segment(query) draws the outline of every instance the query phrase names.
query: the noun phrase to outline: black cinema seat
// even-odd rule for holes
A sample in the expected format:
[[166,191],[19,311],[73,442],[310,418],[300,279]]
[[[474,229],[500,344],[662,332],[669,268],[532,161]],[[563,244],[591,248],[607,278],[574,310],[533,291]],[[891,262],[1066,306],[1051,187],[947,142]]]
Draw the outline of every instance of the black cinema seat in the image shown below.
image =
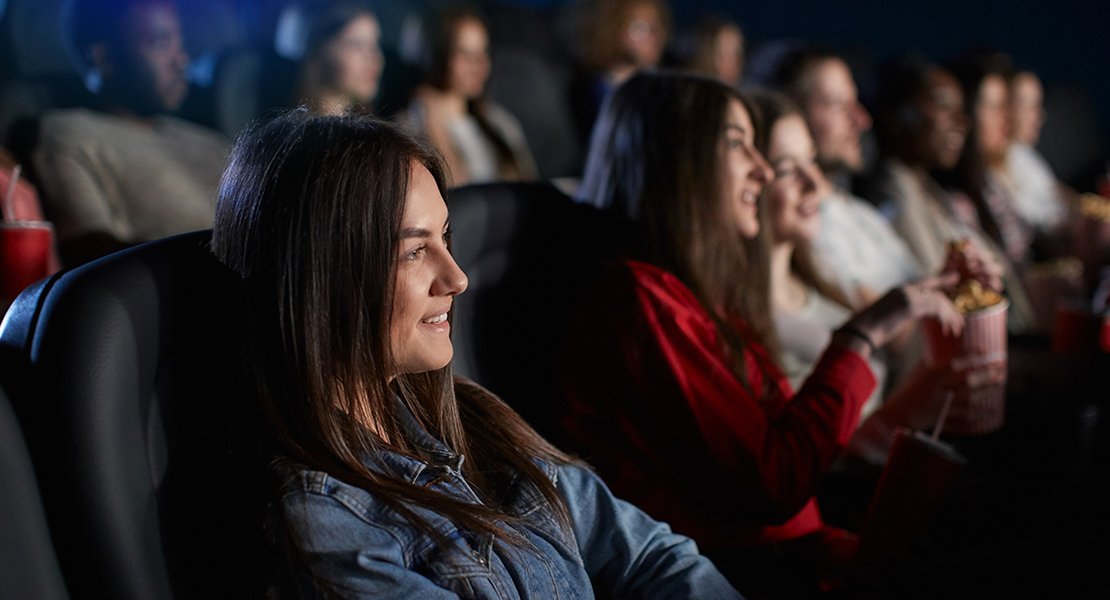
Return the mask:
[[251,385],[243,361],[240,327],[244,314],[239,298],[240,277],[216,261],[207,251],[208,232],[198,232],[146,244],[50,277],[24,292],[9,311],[0,330],[0,376],[26,436],[60,567],[71,597],[127,599],[238,598],[253,596],[252,575],[258,573],[259,518],[252,510],[252,478],[259,470],[251,459],[256,417],[248,412]]
[[454,369],[498,394],[536,429],[557,444],[560,440],[555,422],[565,405],[558,383],[558,361],[562,350],[563,334],[583,292],[592,281],[595,267],[622,241],[617,228],[606,215],[589,206],[578,204],[549,184],[494,184],[466,186],[448,193],[454,257],[469,279],[469,289],[456,299],[452,334],[455,348]]
[[64,600],[67,596],[47,527],[45,515],[30,458],[20,427],[5,394],[0,390],[0,479],[3,483],[0,487],[0,598],[32,600]]

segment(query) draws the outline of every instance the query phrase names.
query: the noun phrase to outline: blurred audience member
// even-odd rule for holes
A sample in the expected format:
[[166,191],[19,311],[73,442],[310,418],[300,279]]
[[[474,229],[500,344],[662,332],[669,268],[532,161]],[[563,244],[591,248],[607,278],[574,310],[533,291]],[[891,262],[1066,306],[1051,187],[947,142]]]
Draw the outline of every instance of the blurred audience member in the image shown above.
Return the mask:
[[[837,329],[849,320],[855,311],[840,289],[825,280],[817,267],[813,245],[823,224],[819,216],[819,206],[823,206],[821,191],[825,186],[822,173],[814,162],[815,146],[800,110],[784,96],[773,93],[757,93],[754,97],[762,115],[763,124],[756,138],[756,146],[766,157],[773,170],[773,179],[765,188],[765,212],[760,235],[769,242],[770,302],[780,349],[780,363],[794,389],[799,389],[816,367]],[[944,371],[919,369],[895,390],[887,392],[887,377],[900,366],[903,360],[914,362],[916,357],[906,355],[905,341],[896,338],[889,344],[867,360],[878,384],[861,411],[859,428],[849,444],[847,452],[879,465],[885,461],[897,427],[921,428],[935,424],[945,386],[955,391]]]
[[583,48],[583,70],[572,89],[575,114],[581,139],[588,140],[602,103],[608,93],[639,70],[659,66],[671,29],[670,10],[664,0],[586,0],[580,19]]
[[871,126],[871,117],[858,101],[857,87],[847,64],[835,55],[821,50],[803,49],[793,52],[784,59],[777,78],[782,88],[802,109],[816,146],[816,160],[825,175],[816,184],[822,198],[819,233],[813,243],[826,276],[838,285],[845,296],[857,307],[868,305],[889,290],[921,275],[921,268],[911,252],[873,205],[851,194],[847,188],[851,174],[859,172],[864,166],[861,137]]
[[[794,389],[798,389],[814,367],[830,340],[833,330],[848,320],[853,312],[851,303],[839,289],[825,280],[815,262],[812,246],[821,228],[819,213],[827,184],[815,160],[814,143],[800,111],[785,97],[771,93],[757,93],[753,97],[764,121],[755,138],[756,147],[763,153],[772,168],[773,179],[765,186],[763,220],[760,235],[769,241],[770,304],[780,344],[780,362]],[[885,366],[874,354],[870,363],[878,381],[875,393],[863,410],[863,415],[870,412],[876,399],[881,395]]]
[[430,38],[430,65],[423,83],[416,89],[413,100],[401,117],[415,133],[425,136],[443,155],[448,165],[452,186],[478,182],[531,180],[538,176],[534,160],[518,120],[504,108],[483,97],[490,72],[489,38],[487,28],[477,9],[469,5],[446,5],[433,14],[425,29]]
[[1023,219],[1043,233],[1052,233],[1064,224],[1067,217],[1067,205],[1061,192],[1062,187],[1045,159],[1036,149],[1045,115],[1043,103],[1043,89],[1039,77],[1031,71],[1017,71],[1010,79],[1011,137],[1002,180],[1013,196],[1016,208]]
[[890,218],[895,228],[927,271],[934,271],[944,264],[948,242],[968,238],[980,238],[979,234],[958,217],[950,194],[930,175],[934,171],[952,170],[959,161],[967,134],[967,119],[963,109],[963,94],[959,83],[951,73],[919,57],[907,57],[887,66],[882,74],[877,110],[879,142],[885,156],[875,185],[871,190],[872,199]]
[[802,108],[817,146],[817,161],[828,178],[835,182],[840,189],[847,189],[850,176],[861,171],[865,167],[861,141],[861,135],[872,127],[871,117],[859,102],[857,88],[850,69],[843,60],[831,52],[816,48],[802,48],[789,53],[783,58],[776,77],[778,86]]
[[1017,212],[1014,199],[1003,182],[1006,170],[1006,159],[1011,139],[1009,90],[1006,77],[1011,67],[1010,59],[1002,54],[976,52],[957,58],[948,66],[960,82],[966,99],[964,106],[969,124],[968,135],[958,167],[946,179],[970,200],[975,209],[974,213],[959,215],[970,225],[983,231],[1000,247],[1015,267],[1023,268],[1029,259],[1033,231]]
[[214,213],[214,199],[229,142],[218,133],[167,115],[180,107],[188,88],[183,72],[187,64],[176,5],[170,0],[72,0],[64,13],[63,30],[80,68],[100,76],[100,110],[72,109],[48,113],[42,120],[39,146],[33,152],[34,165],[43,190],[46,216],[54,222],[64,261],[79,264],[127,246],[183,232],[210,228]]
[[696,24],[688,42],[686,66],[700,75],[715,78],[728,85],[738,86],[743,76],[745,53],[744,45],[745,39],[742,31],[736,23],[722,18],[706,18]]
[[316,114],[338,115],[353,111],[367,114],[372,112],[371,103],[377,93],[384,62],[379,42],[381,33],[377,18],[367,6],[361,3],[339,2],[328,6],[315,15],[307,33],[294,105],[304,104]]
[[[918,56],[908,56],[885,66],[881,77],[877,109],[879,139],[884,158],[871,183],[869,196],[891,220],[895,229],[903,238],[926,272],[937,272],[945,265],[950,242],[968,239],[981,249],[989,263],[1008,265],[1004,252],[976,225],[976,208],[966,194],[949,192],[934,178],[933,173],[951,171],[960,161],[968,134],[968,118],[964,111],[964,97],[959,81],[948,71]],[[1032,321],[1031,309],[1012,269],[1006,268],[1005,282],[1012,304],[1008,315],[1012,331],[1024,331]]]

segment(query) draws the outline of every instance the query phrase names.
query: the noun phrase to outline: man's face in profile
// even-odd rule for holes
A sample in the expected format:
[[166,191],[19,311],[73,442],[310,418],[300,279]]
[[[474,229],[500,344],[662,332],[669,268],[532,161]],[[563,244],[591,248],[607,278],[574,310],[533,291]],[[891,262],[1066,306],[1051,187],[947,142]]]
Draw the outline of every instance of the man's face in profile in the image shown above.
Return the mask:
[[189,58],[184,49],[179,17],[173,4],[158,1],[133,3],[123,27],[124,38],[116,66],[119,88],[123,95],[123,101],[141,114],[150,114],[175,111],[180,107],[188,90],[185,73]]

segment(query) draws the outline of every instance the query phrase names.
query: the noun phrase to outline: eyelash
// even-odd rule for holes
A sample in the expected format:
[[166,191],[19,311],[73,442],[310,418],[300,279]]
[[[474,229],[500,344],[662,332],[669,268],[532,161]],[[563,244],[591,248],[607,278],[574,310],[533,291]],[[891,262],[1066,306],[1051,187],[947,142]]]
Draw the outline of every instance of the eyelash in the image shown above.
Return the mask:
[[[405,255],[405,260],[414,260],[428,248],[422,245],[414,249]],[[442,235],[442,239],[445,245],[449,247],[452,230],[449,225]]]

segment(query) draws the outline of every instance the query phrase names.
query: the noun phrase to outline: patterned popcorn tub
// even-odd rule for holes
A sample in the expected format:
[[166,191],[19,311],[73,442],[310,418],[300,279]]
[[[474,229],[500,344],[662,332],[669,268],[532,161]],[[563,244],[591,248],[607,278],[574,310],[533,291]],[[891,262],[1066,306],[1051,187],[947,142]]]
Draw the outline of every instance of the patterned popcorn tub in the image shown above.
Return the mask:
[[921,321],[926,343],[925,360],[928,366],[950,364],[955,371],[965,373],[971,390],[965,404],[961,399],[955,402],[944,425],[944,431],[966,435],[978,435],[994,432],[1003,426],[1005,414],[1005,392],[1007,357],[1007,336],[1006,319],[1009,302],[1005,300],[998,304],[966,315],[964,328],[960,336],[948,336],[944,334],[940,322],[928,317]]

